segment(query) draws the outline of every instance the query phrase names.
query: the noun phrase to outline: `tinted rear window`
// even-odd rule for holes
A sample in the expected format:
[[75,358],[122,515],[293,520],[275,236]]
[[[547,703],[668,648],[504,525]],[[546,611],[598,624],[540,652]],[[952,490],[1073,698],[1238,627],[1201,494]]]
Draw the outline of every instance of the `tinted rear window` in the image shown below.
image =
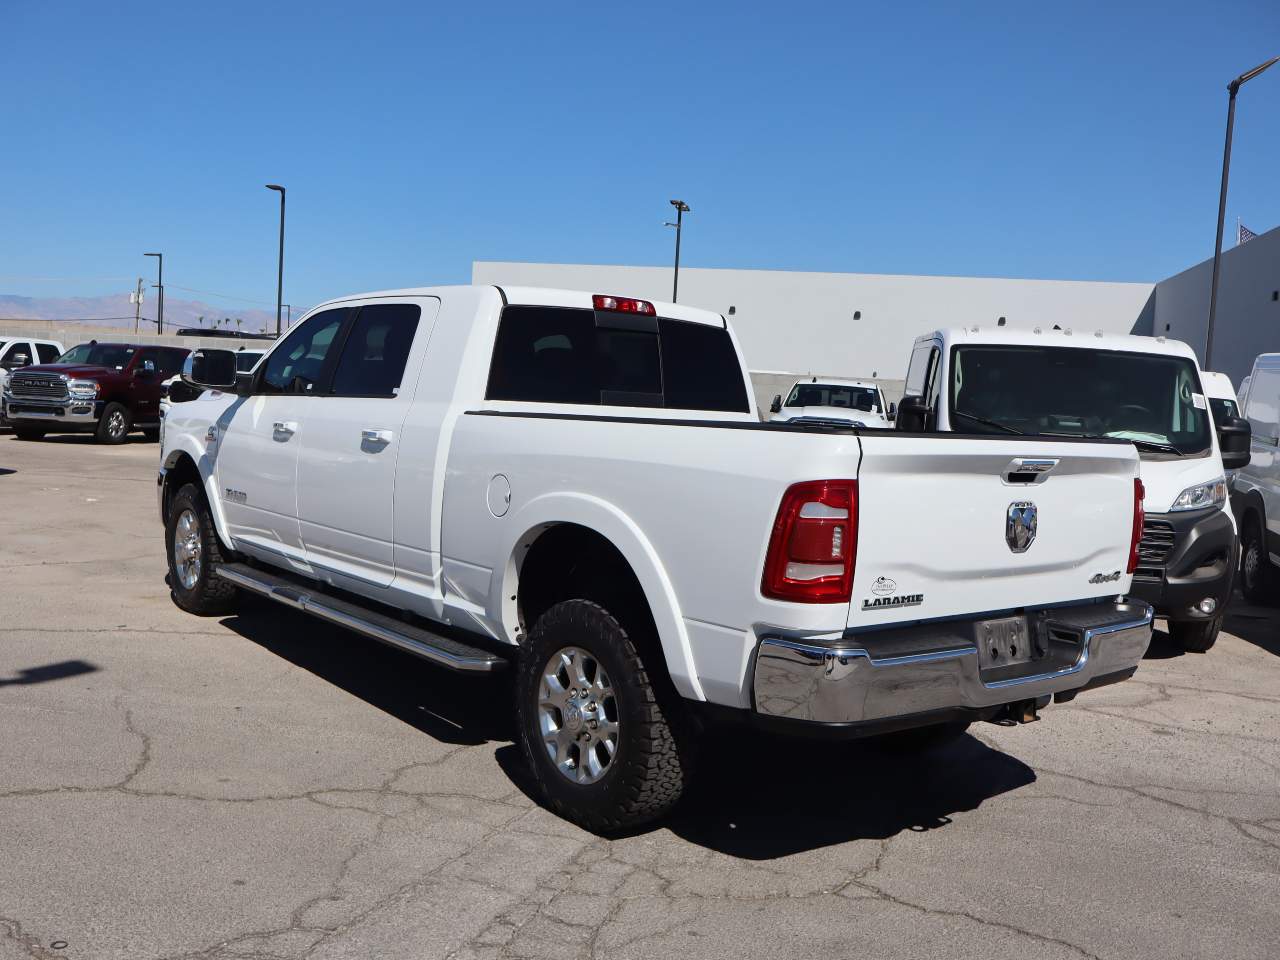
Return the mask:
[[582,309],[529,306],[505,307],[496,340],[487,393],[487,399],[745,412],[750,409],[737,354],[725,328],[664,319],[621,317]]

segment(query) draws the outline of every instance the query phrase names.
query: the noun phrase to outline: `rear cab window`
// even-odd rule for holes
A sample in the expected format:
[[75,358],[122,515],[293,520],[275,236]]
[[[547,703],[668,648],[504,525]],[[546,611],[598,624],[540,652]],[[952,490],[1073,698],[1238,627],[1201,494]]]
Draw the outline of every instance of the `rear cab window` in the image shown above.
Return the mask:
[[666,318],[623,314],[579,308],[509,305],[502,311],[485,398],[491,400],[695,410],[748,413],[750,409],[746,387],[736,349],[725,327]]

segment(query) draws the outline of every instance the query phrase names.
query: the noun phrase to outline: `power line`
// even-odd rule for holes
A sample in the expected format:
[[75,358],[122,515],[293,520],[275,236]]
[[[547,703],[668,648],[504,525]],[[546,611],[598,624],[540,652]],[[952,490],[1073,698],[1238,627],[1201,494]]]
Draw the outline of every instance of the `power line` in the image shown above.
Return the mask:
[[226,299],[267,306],[274,306],[273,302],[260,301],[252,299],[223,294],[217,292],[207,291],[184,287],[171,284],[167,284],[166,286],[173,289]]

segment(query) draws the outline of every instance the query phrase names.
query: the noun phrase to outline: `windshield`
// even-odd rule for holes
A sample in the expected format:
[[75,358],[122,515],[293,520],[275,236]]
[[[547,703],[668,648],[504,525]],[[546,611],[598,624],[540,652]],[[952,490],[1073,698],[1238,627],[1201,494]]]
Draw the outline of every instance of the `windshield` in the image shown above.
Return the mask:
[[828,406],[849,408],[864,411],[881,412],[878,390],[873,387],[803,383],[794,386],[784,405],[788,407]]
[[88,365],[122,369],[128,364],[136,348],[130,346],[106,344],[80,344],[65,353],[54,362],[61,364],[69,364]]
[[1135,441],[1142,451],[1179,455],[1204,453],[1211,446],[1207,404],[1192,360],[1173,356],[1059,347],[1017,346],[973,346],[954,349],[950,394],[953,428],[968,431],[1106,437]]
[[246,373],[251,371],[256,365],[258,361],[263,355],[261,352],[245,351],[241,351],[236,354],[236,368],[238,373]]

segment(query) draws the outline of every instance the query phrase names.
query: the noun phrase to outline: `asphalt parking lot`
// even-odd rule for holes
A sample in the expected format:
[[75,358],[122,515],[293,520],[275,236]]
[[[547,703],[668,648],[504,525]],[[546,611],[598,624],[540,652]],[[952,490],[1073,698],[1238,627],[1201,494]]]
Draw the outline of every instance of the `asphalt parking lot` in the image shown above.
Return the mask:
[[0,958],[736,957],[875,958],[1276,957],[1280,942],[1280,616],[1240,605],[1209,655],[1180,655],[1159,634],[1136,679],[1046,711],[1042,723],[1011,729],[982,724],[955,746],[912,760],[890,758],[871,747],[746,739],[710,744],[701,779],[672,820],[623,839],[604,841],[556,819],[530,800],[512,734],[509,693],[503,679],[462,679],[290,611],[248,601],[232,618],[194,619],[170,603],[155,497],[156,445],[98,446],[72,436],[28,444],[0,434]]

